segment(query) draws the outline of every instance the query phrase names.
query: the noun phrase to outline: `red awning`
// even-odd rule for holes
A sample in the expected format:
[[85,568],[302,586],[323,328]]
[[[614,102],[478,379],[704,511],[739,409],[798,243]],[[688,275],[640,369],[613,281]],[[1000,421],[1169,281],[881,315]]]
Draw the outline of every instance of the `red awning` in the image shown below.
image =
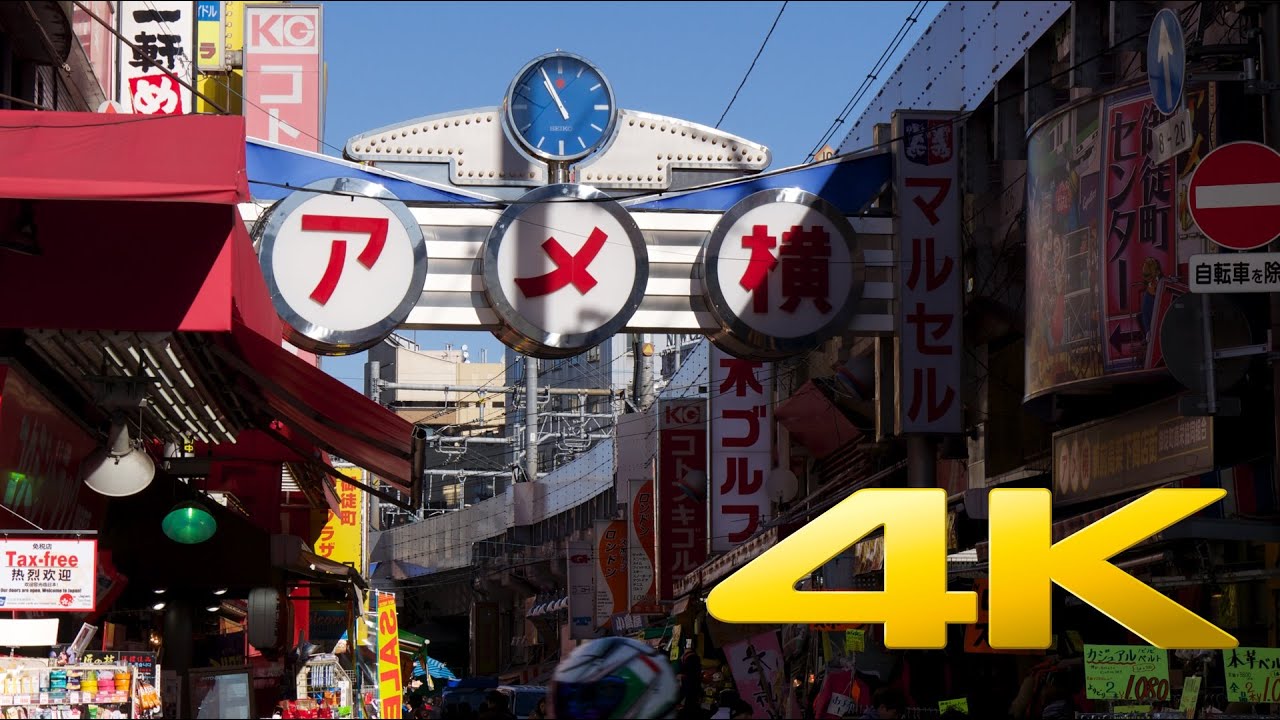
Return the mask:
[[202,203],[229,205],[250,201],[245,167],[245,122],[243,117],[202,115],[160,116],[26,111],[0,111],[0,198],[102,200]]
[[423,442],[412,424],[281,347],[278,342],[238,323],[231,336],[220,338],[218,355],[254,385],[263,402],[264,410],[321,448],[367,470],[411,496],[417,491],[423,460]]

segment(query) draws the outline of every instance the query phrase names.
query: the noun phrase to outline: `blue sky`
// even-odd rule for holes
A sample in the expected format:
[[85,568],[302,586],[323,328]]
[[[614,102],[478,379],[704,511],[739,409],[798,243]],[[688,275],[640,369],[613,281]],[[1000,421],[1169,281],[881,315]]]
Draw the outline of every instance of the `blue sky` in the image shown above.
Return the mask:
[[[513,74],[532,58],[558,48],[580,54],[595,62],[609,78],[621,107],[662,114],[714,126],[729,102],[782,5],[775,2],[324,2],[324,52],[329,71],[325,140],[332,155],[351,135],[411,118],[499,104]],[[720,128],[772,148],[774,169],[800,163],[836,118],[914,7],[915,2],[790,2],[750,77]],[[501,361],[502,346],[490,333],[419,332],[415,338],[427,350],[468,344],[473,362],[479,361],[481,348],[487,348],[490,361]],[[321,366],[356,389],[362,388],[364,353],[344,358],[325,358]],[[932,2],[896,55],[901,57],[944,3]]]

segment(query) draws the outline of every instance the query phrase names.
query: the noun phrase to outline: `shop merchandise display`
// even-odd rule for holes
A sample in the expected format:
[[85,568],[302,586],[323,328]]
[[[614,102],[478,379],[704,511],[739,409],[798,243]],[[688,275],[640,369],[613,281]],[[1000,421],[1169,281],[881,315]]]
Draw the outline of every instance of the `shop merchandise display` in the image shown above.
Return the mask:
[[52,653],[48,661],[16,657],[0,658],[0,718],[90,720],[124,718],[153,717],[160,706],[160,695],[150,683],[140,681],[135,689],[133,684],[136,674],[134,668],[127,664],[69,664],[69,654]]
[[329,654],[312,657],[298,674],[296,680],[298,701],[284,708],[283,717],[306,718],[335,718],[352,717],[352,683],[348,674],[340,665],[336,656]]

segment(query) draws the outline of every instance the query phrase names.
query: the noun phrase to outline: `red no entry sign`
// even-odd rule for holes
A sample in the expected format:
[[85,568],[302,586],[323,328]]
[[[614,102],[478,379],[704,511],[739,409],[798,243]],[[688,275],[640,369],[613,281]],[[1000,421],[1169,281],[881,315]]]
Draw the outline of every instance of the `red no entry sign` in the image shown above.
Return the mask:
[[1280,236],[1280,153],[1260,143],[1236,142],[1217,148],[1204,157],[1194,172],[1189,185],[1189,208],[1193,219],[1208,238],[1220,246],[1235,250],[1252,250],[1263,246]]

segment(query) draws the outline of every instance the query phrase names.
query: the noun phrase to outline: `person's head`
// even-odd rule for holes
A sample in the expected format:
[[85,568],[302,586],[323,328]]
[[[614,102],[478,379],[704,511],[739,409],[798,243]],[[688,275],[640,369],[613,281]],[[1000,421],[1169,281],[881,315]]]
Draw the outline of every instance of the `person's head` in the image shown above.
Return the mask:
[[582,720],[602,720],[619,718],[664,718],[673,712],[678,700],[679,690],[675,675],[667,658],[662,653],[646,644],[629,638],[608,637],[590,641],[578,647],[556,668],[548,686],[548,705],[553,708],[555,717]]
[[872,696],[872,704],[880,718],[889,719],[896,719],[905,716],[906,700],[904,694],[896,688],[886,687],[878,690]]

